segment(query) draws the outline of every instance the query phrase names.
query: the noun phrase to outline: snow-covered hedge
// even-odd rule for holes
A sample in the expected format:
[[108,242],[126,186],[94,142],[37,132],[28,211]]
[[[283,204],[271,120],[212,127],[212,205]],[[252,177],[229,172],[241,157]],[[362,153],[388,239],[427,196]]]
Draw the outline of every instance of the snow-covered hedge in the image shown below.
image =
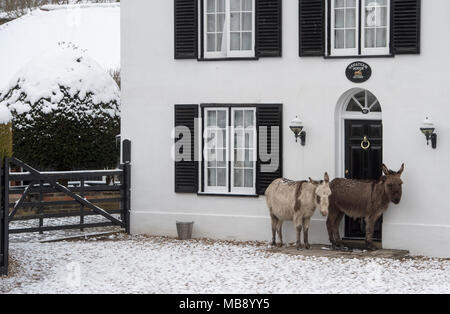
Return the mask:
[[119,152],[116,143],[116,137],[120,131],[120,93],[117,85],[107,72],[82,50],[72,44],[60,43],[56,49],[34,59],[21,70],[0,97],[0,106],[6,106],[12,114],[14,155],[37,168],[57,170],[88,169],[110,167],[116,166]]

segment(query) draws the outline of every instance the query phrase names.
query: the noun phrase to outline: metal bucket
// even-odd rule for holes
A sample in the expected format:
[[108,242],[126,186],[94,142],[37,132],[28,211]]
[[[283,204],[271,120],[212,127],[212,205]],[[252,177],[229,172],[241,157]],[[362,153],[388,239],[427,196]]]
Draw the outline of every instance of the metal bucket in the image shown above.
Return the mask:
[[178,237],[179,240],[187,240],[192,238],[192,234],[193,226],[194,222],[176,222]]

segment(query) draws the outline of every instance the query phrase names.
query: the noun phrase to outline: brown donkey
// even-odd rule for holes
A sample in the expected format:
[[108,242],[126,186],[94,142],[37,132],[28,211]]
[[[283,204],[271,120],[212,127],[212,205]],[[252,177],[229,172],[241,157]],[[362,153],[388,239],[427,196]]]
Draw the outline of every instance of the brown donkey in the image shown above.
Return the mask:
[[375,251],[376,247],[373,242],[373,238],[374,226],[376,222],[387,209],[390,203],[399,204],[402,196],[402,183],[401,176],[404,170],[404,163],[398,172],[390,171],[383,163],[382,168],[384,175],[378,180],[360,180],[336,179],[331,182],[330,186],[332,193],[330,197],[329,215],[326,222],[330,241],[334,249],[337,247],[342,247],[342,242],[339,233],[339,226],[344,214],[354,219],[361,218],[365,218],[366,228],[366,244],[368,249]]

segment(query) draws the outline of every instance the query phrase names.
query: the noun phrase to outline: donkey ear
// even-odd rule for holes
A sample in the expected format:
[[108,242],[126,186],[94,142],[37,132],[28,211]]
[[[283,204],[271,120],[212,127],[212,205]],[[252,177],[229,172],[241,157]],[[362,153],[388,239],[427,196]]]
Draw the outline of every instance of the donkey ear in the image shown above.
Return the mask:
[[386,176],[390,174],[390,172],[388,168],[387,168],[385,164],[382,164],[382,170],[383,172]]
[[400,169],[397,173],[398,175],[402,175],[403,172],[405,167],[404,163],[403,163]]
[[310,183],[314,183],[314,181],[310,176],[309,179]]
[[327,172],[325,172],[324,177],[324,181],[327,183],[329,183],[329,176]]

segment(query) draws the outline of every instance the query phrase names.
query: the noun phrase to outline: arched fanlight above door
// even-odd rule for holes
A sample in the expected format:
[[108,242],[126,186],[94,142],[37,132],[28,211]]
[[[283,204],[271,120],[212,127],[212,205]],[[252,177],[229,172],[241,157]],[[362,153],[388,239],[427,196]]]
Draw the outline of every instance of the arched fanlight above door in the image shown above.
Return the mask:
[[378,100],[370,91],[366,90],[361,90],[352,95],[349,99],[346,109],[347,112],[360,112],[364,114],[375,113],[381,113],[382,111],[381,106]]

